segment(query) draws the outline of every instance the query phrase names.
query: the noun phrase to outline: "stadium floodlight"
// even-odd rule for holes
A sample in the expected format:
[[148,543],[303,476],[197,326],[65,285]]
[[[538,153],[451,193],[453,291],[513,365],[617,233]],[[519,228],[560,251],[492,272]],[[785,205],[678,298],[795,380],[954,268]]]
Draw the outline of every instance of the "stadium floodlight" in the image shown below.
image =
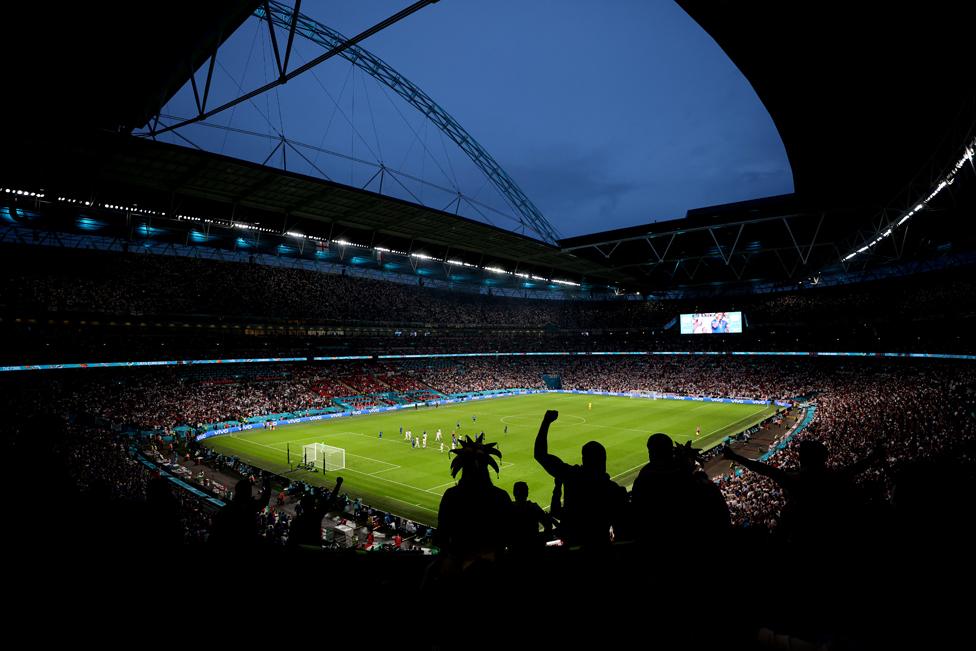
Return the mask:
[[[963,155],[945,174],[929,195],[913,208],[903,215],[895,225],[896,229],[917,213],[921,211],[944,189],[954,183],[959,171],[967,161],[972,161],[974,154],[973,148],[976,144],[976,138],[965,147]],[[846,261],[865,251],[865,250],[891,234],[894,229],[890,228],[866,247],[862,247],[842,259]],[[976,165],[973,170],[976,171]]]
[[310,464],[323,472],[330,471],[340,470],[345,468],[345,449],[320,443],[314,443],[303,446],[303,456],[304,462]]

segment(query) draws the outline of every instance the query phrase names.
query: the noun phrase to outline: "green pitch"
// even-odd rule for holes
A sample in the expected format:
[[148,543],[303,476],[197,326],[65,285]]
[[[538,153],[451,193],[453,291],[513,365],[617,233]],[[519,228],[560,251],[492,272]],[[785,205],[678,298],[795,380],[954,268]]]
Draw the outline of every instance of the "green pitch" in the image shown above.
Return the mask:
[[[331,486],[337,474],[344,476],[344,490],[371,506],[434,526],[442,493],[454,484],[449,471],[451,433],[460,422],[459,436],[486,433],[486,441],[496,441],[502,453],[500,474],[492,480],[510,493],[516,481],[528,482],[530,499],[548,507],[554,482],[533,459],[533,444],[543,415],[547,409],[559,410],[559,418],[550,429],[549,450],[570,464],[581,463],[581,446],[592,439],[601,442],[607,450],[608,471],[617,482],[628,487],[647,460],[646,441],[650,433],[667,432],[678,444],[693,439],[695,447],[707,448],[718,444],[724,437],[742,431],[773,413],[776,407],[564,394],[520,396],[335,419],[305,424],[283,426],[274,431],[260,430],[210,438],[204,443],[218,452],[237,456],[249,464],[308,483]],[[285,451],[290,447],[292,466],[302,461],[302,445],[318,442],[346,449],[346,469],[324,474],[289,470]],[[400,426],[418,436],[428,431],[427,449],[413,449],[400,432]],[[437,428],[443,430],[444,452],[434,438]],[[702,436],[694,436],[700,424]]]

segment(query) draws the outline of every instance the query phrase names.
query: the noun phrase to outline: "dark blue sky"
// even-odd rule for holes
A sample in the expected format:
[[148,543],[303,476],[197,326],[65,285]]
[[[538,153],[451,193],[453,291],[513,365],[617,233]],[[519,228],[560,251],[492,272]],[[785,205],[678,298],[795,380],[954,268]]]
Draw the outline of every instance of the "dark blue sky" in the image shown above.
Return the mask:
[[[690,208],[792,192],[792,174],[779,134],[751,86],[711,38],[671,0],[521,0],[441,0],[365,41],[363,45],[427,92],[493,155],[564,237],[682,216]],[[332,179],[362,186],[376,173],[370,164],[347,161],[343,155],[383,164],[423,179],[426,184],[387,180],[384,191],[444,209],[456,184],[482,208],[463,203],[461,213],[511,228],[513,223],[488,209],[506,210],[476,169],[410,107],[345,61],[331,60],[308,75],[213,122],[269,133],[283,131],[290,138],[341,154],[337,156],[307,149],[308,158]],[[247,23],[224,50],[215,81],[232,93],[231,76],[248,90],[272,75],[266,33]],[[409,0],[306,0],[301,6],[304,13],[350,37],[410,4]],[[263,162],[275,142],[249,138],[196,126],[183,133],[202,146]],[[187,91],[166,107],[171,114],[190,115]],[[287,168],[314,174],[313,167],[289,150]],[[322,50],[304,42],[296,52],[298,64]],[[268,164],[282,164],[277,154]]]

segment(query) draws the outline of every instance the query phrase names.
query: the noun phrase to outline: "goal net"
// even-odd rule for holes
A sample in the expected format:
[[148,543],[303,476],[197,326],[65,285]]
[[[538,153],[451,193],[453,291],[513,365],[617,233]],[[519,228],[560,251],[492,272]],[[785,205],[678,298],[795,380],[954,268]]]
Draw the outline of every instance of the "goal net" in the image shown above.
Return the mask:
[[303,446],[303,458],[304,462],[314,465],[314,467],[323,471],[331,471],[345,469],[345,449],[320,443],[314,443]]

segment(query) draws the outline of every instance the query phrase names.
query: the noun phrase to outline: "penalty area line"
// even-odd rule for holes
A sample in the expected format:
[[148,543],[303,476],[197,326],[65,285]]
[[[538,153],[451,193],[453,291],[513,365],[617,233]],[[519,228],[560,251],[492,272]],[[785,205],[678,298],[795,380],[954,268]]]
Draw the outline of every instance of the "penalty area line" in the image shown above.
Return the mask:
[[[341,470],[344,472],[351,472],[369,477],[373,477],[378,480],[405,487],[420,492],[429,492],[428,490],[419,488],[415,486],[377,476],[358,470],[348,467]],[[242,438],[238,438],[238,440],[273,450],[280,454],[285,452],[278,448],[246,439]],[[437,512],[415,504],[399,500],[397,500],[402,502],[423,508],[432,512]],[[397,499],[390,496],[386,496],[392,499]]]

